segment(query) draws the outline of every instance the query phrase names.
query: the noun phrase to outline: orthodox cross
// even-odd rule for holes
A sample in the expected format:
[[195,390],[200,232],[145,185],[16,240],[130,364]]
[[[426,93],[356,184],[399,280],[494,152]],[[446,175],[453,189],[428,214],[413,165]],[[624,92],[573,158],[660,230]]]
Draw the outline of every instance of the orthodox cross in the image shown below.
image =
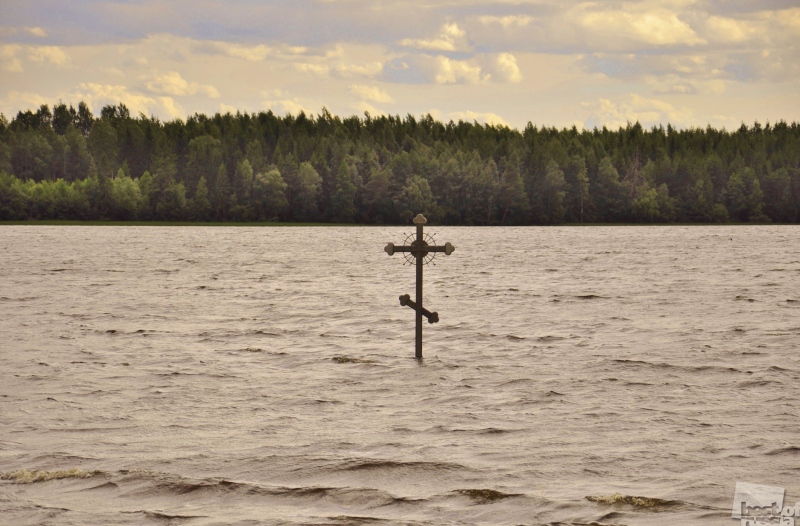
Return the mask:
[[[423,265],[429,263],[437,253],[442,252],[449,256],[456,248],[449,242],[442,246],[429,244],[428,240],[433,241],[432,237],[423,234],[423,227],[427,221],[423,214],[419,214],[412,220],[416,227],[416,238],[409,244],[401,246],[396,246],[392,243],[388,243],[384,250],[390,256],[397,252],[409,253],[416,261],[416,297],[413,302],[408,294],[399,297],[401,306],[407,306],[416,311],[416,318],[415,358],[422,359],[422,317],[425,316],[431,324],[439,321],[438,313],[429,311],[423,307]],[[409,236],[406,241],[407,242],[413,236]],[[411,261],[408,255],[407,260]]]

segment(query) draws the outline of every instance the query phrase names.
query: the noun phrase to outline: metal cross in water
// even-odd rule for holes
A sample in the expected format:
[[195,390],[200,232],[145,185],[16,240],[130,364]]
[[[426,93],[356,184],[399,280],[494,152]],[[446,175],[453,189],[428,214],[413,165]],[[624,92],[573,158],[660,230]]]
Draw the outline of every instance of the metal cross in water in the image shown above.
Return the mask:
[[[439,252],[449,255],[454,251],[455,247],[449,242],[442,246],[429,244],[423,232],[423,227],[427,221],[423,214],[419,214],[412,220],[416,227],[416,238],[410,245],[396,246],[392,243],[388,243],[384,250],[390,256],[397,252],[409,253],[416,259],[416,298],[413,302],[408,294],[400,296],[400,306],[408,306],[416,311],[416,323],[415,356],[418,360],[422,358],[422,316],[426,317],[429,323],[435,323],[439,321],[438,313],[429,311],[423,307],[423,266]],[[426,260],[429,253],[432,257]]]

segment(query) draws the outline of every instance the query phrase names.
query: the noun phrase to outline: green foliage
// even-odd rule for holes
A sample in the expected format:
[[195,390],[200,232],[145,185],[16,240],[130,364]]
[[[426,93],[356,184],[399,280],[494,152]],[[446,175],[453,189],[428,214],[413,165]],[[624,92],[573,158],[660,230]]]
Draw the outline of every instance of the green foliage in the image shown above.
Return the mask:
[[357,171],[354,166],[352,167],[343,159],[337,172],[336,185],[336,189],[331,199],[331,219],[335,222],[349,223],[353,221],[356,211],[355,201],[357,189],[355,182]]
[[171,183],[162,192],[156,205],[156,218],[169,221],[181,221],[187,219],[187,210],[186,189],[183,183]]
[[318,198],[321,191],[322,179],[316,169],[308,162],[304,162],[299,165],[293,181],[293,200],[291,204],[291,209],[295,220],[303,222],[314,221],[319,220]]
[[518,164],[513,156],[507,163],[501,179],[499,191],[498,202],[502,210],[500,221],[501,224],[527,224],[530,210],[529,200],[521,177],[519,171]]
[[28,218],[28,197],[22,190],[22,181],[3,171],[0,171],[0,220],[22,220]]
[[400,211],[401,221],[405,223],[411,221],[419,212],[429,217],[434,216],[435,210],[435,201],[428,181],[424,178],[418,175],[412,175],[408,180],[396,198],[397,207]]
[[256,221],[271,221],[284,218],[288,207],[288,202],[286,198],[286,190],[288,186],[283,179],[278,169],[273,167],[266,172],[259,172],[255,177],[252,200],[254,213],[252,215],[252,219]]
[[746,221],[760,222],[769,221],[762,211],[763,205],[763,193],[759,181],[756,177],[755,172],[752,168],[743,168],[733,173],[729,178],[727,188],[728,210],[732,218],[737,221],[748,222]]
[[628,219],[625,188],[619,179],[619,174],[610,157],[606,156],[601,161],[598,167],[595,183],[596,190],[593,194],[594,210],[594,221],[611,222],[624,221]]
[[392,215],[394,206],[391,197],[391,172],[387,169],[373,168],[369,180],[365,186],[364,193],[364,201],[366,208],[366,217],[371,220],[383,223],[393,221]]
[[131,220],[136,219],[136,215],[141,206],[142,197],[139,185],[127,175],[125,175],[121,167],[120,175],[111,182],[112,211],[111,218],[118,220]]
[[541,195],[542,209],[540,215],[542,223],[549,224],[555,224],[563,221],[565,213],[564,200],[566,193],[564,190],[566,183],[564,173],[559,167],[558,163],[554,160],[550,160],[547,165],[541,188]]
[[439,122],[428,116],[333,117],[326,109],[319,115],[276,116],[272,112],[202,115],[166,122],[140,115],[134,118],[123,104],[105,106],[96,120],[84,101],[75,106],[61,103],[20,112],[11,122],[0,116],[0,219],[81,219],[235,221],[269,220],[404,223],[421,211],[438,223],[473,225],[512,224],[556,224],[564,222],[649,222],[800,221],[800,127],[796,123],[744,126],[736,130],[655,128],[647,130],[636,122],[618,130],[540,128],[530,124],[522,131],[471,122]]
[[211,209],[211,204],[209,200],[209,193],[205,177],[201,177],[198,182],[194,197],[191,200],[190,207],[192,220],[201,221],[205,220],[209,217]]
[[96,164],[99,175],[110,178],[114,176],[118,168],[117,157],[118,150],[117,137],[117,132],[111,123],[106,120],[102,119],[95,122],[89,135],[88,144]]

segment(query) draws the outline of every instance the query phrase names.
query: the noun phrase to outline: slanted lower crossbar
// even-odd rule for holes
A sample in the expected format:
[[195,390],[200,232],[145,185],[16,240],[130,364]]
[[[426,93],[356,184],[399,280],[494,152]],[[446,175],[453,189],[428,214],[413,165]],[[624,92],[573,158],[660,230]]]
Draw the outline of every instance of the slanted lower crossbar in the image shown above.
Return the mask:
[[[423,316],[425,316],[430,324],[436,323],[439,321],[438,312],[432,312],[427,309],[423,307],[421,310]],[[400,304],[402,306],[409,306],[411,309],[416,310],[418,305],[411,299],[409,294],[399,296]]]

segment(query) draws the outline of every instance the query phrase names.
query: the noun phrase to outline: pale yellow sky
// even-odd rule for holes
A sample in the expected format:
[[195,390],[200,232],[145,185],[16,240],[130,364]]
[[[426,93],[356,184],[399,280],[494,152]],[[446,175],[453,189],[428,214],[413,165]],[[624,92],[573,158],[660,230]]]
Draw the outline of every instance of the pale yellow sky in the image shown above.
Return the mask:
[[103,105],[124,102],[133,112],[168,120],[198,113],[272,110],[277,114],[304,112],[317,114],[325,106],[334,114],[432,114],[435,118],[498,123],[522,129],[529,121],[540,126],[616,127],[637,119],[645,125],[738,127],[743,122],[800,121],[800,8],[795,1],[654,1],[610,2],[390,0],[379,2],[344,0],[282,2],[138,1],[75,0],[68,2],[6,0],[0,28],[0,111],[9,119],[22,110],[62,101],[75,104],[84,99],[96,113]]

